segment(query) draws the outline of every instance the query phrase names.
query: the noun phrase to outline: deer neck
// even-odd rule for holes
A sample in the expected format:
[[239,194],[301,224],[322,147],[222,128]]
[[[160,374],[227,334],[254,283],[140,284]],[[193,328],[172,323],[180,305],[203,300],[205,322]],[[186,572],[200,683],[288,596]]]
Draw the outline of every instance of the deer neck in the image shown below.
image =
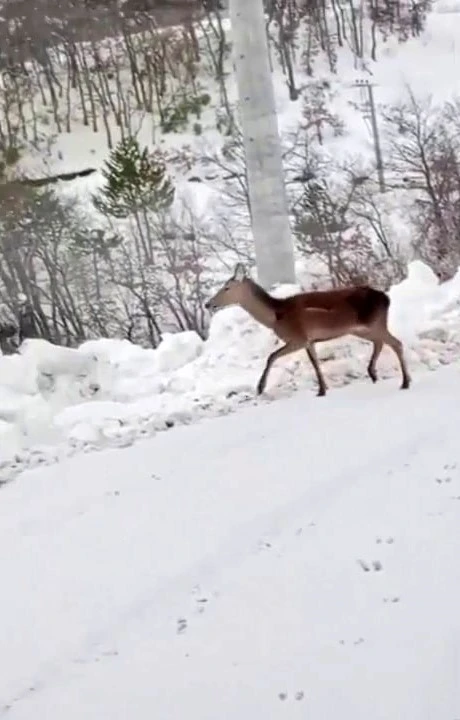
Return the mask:
[[249,286],[248,289],[249,290],[240,305],[257,321],[268,328],[273,329],[276,322],[276,314],[277,300],[273,298],[260,287],[252,281],[247,281]]

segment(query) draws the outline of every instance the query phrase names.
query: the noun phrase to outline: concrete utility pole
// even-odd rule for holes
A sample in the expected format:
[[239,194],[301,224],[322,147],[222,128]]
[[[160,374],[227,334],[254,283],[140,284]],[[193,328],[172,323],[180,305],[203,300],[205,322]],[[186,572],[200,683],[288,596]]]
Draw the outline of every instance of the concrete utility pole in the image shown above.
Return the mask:
[[268,46],[262,0],[229,0],[229,6],[232,29],[233,53],[238,90],[240,116],[244,141],[252,224],[259,282],[266,287],[282,282],[291,283],[295,281],[293,242],[289,223],[288,206],[283,174],[282,160],[274,93],[269,63]]

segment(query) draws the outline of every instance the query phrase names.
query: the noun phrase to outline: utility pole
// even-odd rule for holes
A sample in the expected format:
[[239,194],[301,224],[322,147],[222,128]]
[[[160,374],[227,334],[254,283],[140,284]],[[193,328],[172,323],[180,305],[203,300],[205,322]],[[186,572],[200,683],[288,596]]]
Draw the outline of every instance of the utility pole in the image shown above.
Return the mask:
[[281,150],[274,93],[269,63],[268,44],[265,26],[263,0],[230,0],[229,5],[232,33],[233,55],[239,98],[239,112],[243,134],[253,235],[259,283],[267,288],[277,283],[293,283],[295,279],[293,242],[290,228],[287,197],[284,181]]
[[374,98],[374,85],[366,80],[357,80],[354,87],[363,88],[367,90],[368,99],[366,105],[369,110],[369,117],[371,124],[376,162],[380,192],[384,193],[386,189],[385,182],[383,160],[381,150],[377,119]]

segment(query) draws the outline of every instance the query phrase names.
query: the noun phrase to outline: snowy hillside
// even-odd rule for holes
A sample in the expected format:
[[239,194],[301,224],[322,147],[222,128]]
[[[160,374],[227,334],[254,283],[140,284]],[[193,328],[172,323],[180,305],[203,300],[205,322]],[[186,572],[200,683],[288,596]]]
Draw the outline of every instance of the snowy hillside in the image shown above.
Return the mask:
[[[299,34],[294,62],[296,81],[299,91],[299,101],[290,101],[286,78],[274,45],[270,46],[279,125],[282,136],[297,130],[302,118],[302,101],[309,98],[326,80],[330,85],[325,97],[328,108],[339,115],[345,123],[345,135],[335,138],[326,131],[325,145],[337,157],[337,153],[348,159],[352,154],[361,155],[364,161],[373,159],[372,136],[362,108],[365,96],[360,88],[353,85],[360,80],[368,80],[375,84],[376,105],[383,107],[406,100],[409,88],[419,100],[429,97],[440,103],[451,100],[459,91],[456,81],[459,66],[460,4],[457,0],[435,0],[427,16],[425,29],[421,34],[402,43],[395,37],[379,38],[376,59],[372,60],[370,26],[364,19],[362,46],[357,56],[351,41],[338,46],[335,64],[331,70],[325,53],[318,53],[315,57],[312,77],[307,77],[303,57],[306,41],[305,36]],[[95,128],[83,124],[81,117],[83,110],[78,94],[73,90],[69,132],[54,126],[53,108],[43,107],[37,118],[36,141],[23,143],[25,152],[21,155],[18,168],[33,176],[77,171],[89,167],[99,168],[107,155],[109,143],[114,144],[123,135],[109,112],[107,120],[110,131],[110,142],[100,115]],[[225,133],[216,128],[216,113],[222,109],[218,83],[214,77],[210,58],[204,53],[198,68],[198,86],[210,94],[209,104],[203,106],[197,118],[201,130],[193,127],[194,114],[190,112],[188,124],[180,124],[171,132],[162,128],[156,108],[152,113],[136,110],[133,100],[128,100],[131,128],[142,143],[150,146],[161,145],[167,150],[179,150],[208,155],[213,147],[225,144]],[[119,63],[122,83],[127,97],[133,94],[121,40],[105,39],[98,49],[109,68],[111,61]],[[230,53],[226,52],[224,59],[225,69],[225,85],[230,108],[235,112],[237,92]],[[197,42],[202,51],[216,30],[210,28],[210,21],[204,21],[196,27]],[[83,193],[101,181],[97,175],[72,184],[71,193],[80,185]],[[182,28],[172,28],[166,32],[165,41],[180,46]],[[59,122],[65,126],[67,108],[64,94],[59,100]],[[231,27],[229,19],[224,19],[221,28],[230,49],[231,45]],[[171,96],[178,89],[181,78],[173,75],[169,79]],[[65,67],[59,54],[56,58],[64,82]],[[178,69],[184,59],[177,56]],[[95,102],[100,113],[100,100],[96,97]],[[92,51],[89,44],[80,51]],[[197,168],[193,168],[185,176],[193,175]],[[143,43],[139,35],[133,42]],[[215,175],[215,167],[208,174]]]
[[[129,338],[142,345],[157,346],[163,334],[186,328],[206,337],[209,319],[203,308],[203,297],[237,259],[253,260],[241,139],[238,132],[237,95],[231,57],[232,30],[227,20],[213,16],[190,27],[159,30],[151,19],[135,34],[120,21],[105,38],[89,31],[86,43],[75,43],[72,34],[47,48],[46,58],[25,59],[21,68],[1,73],[0,114],[0,173],[4,175],[0,197],[1,247],[0,322],[17,317],[24,296],[31,301],[41,335],[72,346],[93,337]],[[370,281],[386,288],[402,279],[409,261],[419,257],[444,278],[453,276],[460,263],[460,253],[456,244],[458,213],[451,213],[459,194],[456,160],[458,148],[457,48],[460,25],[459,3],[437,0],[417,26],[403,2],[400,15],[411,24],[402,28],[399,15],[386,24],[385,13],[374,21],[357,6],[330,1],[323,19],[298,18],[289,45],[281,49],[277,22],[270,23],[270,51],[296,255],[308,271],[301,279],[305,285],[349,282],[365,274]],[[175,195],[171,206],[160,213],[157,208],[123,218],[101,213],[93,203],[107,185],[103,174],[122,137],[135,137],[164,167]],[[386,193],[380,194],[376,179],[374,146],[369,117],[369,99],[362,80],[372,83],[383,159]],[[34,187],[60,173],[89,172],[86,176]],[[287,70],[287,57],[292,65],[292,80]],[[432,108],[425,104],[432,94]]]
[[393,379],[372,387],[364,383],[332,392],[324,403],[304,392],[265,407],[246,408],[233,415],[165,433],[135,447],[72,458],[57,466],[30,471],[1,490],[0,513],[1,640],[0,647],[0,717],[11,720],[75,720],[177,718],[200,720],[304,719],[379,720],[456,720],[460,715],[459,614],[460,596],[459,371],[459,363],[419,377],[409,393],[398,392]]
[[[237,97],[231,52],[232,31],[228,21],[212,17],[189,28],[157,29],[152,21],[139,32],[127,34],[124,26],[104,37],[89,35],[87,43],[64,42],[48,48],[47,61],[25,59],[21,75],[1,73],[0,144],[4,149],[2,192],[0,196],[1,247],[0,322],[17,318],[24,296],[30,300],[41,335],[71,346],[93,337],[127,337],[144,346],[157,346],[163,334],[186,328],[206,337],[209,319],[202,300],[237,259],[253,260],[241,139],[238,132]],[[350,282],[364,274],[369,281],[386,288],[404,278],[407,262],[419,257],[444,278],[452,277],[459,265],[457,214],[451,212],[459,192],[454,157],[458,156],[457,47],[460,25],[460,4],[437,0],[417,29],[412,24],[400,43],[399,17],[376,29],[368,15],[340,3],[340,33],[333,8],[339,5],[327,2],[327,16],[313,25],[302,17],[283,56],[275,22],[270,25],[270,50],[291,217],[298,259],[308,270],[300,280],[306,285]],[[134,136],[164,167],[175,195],[171,205],[161,213],[154,208],[122,219],[102,213],[93,204],[107,185],[103,175],[121,137]],[[381,194],[377,185],[367,89],[358,83],[364,80],[372,83],[383,159],[386,192]],[[86,177],[31,187],[58,174],[89,171]],[[286,51],[292,63],[295,102],[287,86]],[[359,43],[353,41],[353,21],[359,19]],[[433,107],[426,107],[427,96],[433,95]]]

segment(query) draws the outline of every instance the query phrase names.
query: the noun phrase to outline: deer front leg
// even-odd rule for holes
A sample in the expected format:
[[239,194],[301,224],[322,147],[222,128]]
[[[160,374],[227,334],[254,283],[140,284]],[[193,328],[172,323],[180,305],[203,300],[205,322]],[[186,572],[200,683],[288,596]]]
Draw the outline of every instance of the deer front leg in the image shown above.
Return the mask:
[[315,371],[318,383],[318,396],[326,396],[327,386],[325,380],[320,368],[315,346],[312,342],[306,345],[306,351],[312,365]]
[[274,362],[279,358],[292,353],[300,349],[303,345],[293,342],[287,342],[285,345],[271,353],[266,362],[264,370],[259,380],[257,387],[257,394],[261,394],[265,388],[269,372]]

